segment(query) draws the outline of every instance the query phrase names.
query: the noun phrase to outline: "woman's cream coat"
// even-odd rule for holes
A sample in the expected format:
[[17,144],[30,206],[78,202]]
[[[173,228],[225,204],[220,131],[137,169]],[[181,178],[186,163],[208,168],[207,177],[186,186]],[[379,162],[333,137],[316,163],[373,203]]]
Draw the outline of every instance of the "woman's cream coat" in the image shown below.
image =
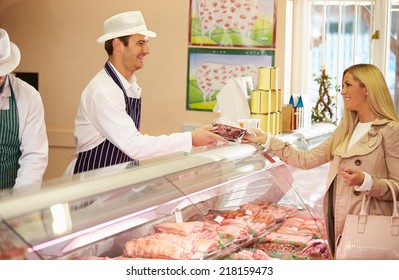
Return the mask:
[[[330,207],[334,207],[335,227],[332,229],[327,226],[327,236],[330,236],[330,231],[334,230],[335,239],[342,233],[347,213],[355,214],[359,213],[363,194],[359,192],[355,192],[354,188],[346,185],[340,173],[341,169],[347,167],[356,169],[362,172],[366,172],[371,175],[373,183],[372,188],[368,193],[371,197],[377,198],[371,200],[370,209],[370,213],[376,215],[392,215],[392,196],[387,183],[382,180],[387,178],[397,186],[399,181],[399,123],[383,119],[378,119],[373,122],[369,131],[356,143],[348,150],[339,148],[333,152],[332,158],[328,151],[329,142],[335,137],[335,133],[325,142],[314,148],[308,151],[300,151],[282,141],[275,138],[272,139],[269,151],[291,166],[303,169],[310,169],[328,162],[330,162],[330,166],[323,203],[323,209],[326,225],[328,225],[327,212]],[[330,193],[335,193],[334,206],[329,204],[329,197]],[[330,247],[334,245],[336,240],[328,240]],[[395,187],[396,195],[399,200],[399,188]],[[329,189],[335,187],[334,192],[329,192]],[[336,248],[332,248],[334,252]]]

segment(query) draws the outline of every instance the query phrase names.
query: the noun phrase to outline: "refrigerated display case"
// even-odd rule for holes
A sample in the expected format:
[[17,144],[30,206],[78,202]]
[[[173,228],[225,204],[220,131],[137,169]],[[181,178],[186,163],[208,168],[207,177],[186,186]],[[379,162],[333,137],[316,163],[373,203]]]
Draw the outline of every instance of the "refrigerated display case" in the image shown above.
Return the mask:
[[[258,145],[231,143],[225,146],[199,148],[188,154],[176,154],[145,161],[141,161],[139,165],[123,164],[46,182],[40,190],[23,193],[3,193],[0,197],[0,259],[102,259],[139,258],[202,259],[255,258],[241,252],[245,249],[252,254],[262,248],[269,258],[315,258],[319,256],[306,255],[304,250],[320,243],[325,247],[323,223],[321,217],[321,205],[327,168],[323,166],[306,172],[288,167],[278,159],[265,152]],[[299,229],[298,221],[312,223],[313,233],[287,234],[291,227],[283,225],[291,218],[296,221],[295,228]],[[214,242],[204,242],[204,233],[215,232],[212,238],[217,241],[217,249]],[[236,235],[228,230],[236,230],[246,224],[244,235]],[[176,233],[176,229],[186,229],[195,224],[194,232]],[[284,250],[294,242],[298,243],[287,254]],[[174,254],[161,247],[174,245]],[[271,251],[273,241],[280,250]],[[327,252],[319,258],[329,259]],[[179,238],[172,242],[169,238]],[[207,244],[200,248],[198,244]]]

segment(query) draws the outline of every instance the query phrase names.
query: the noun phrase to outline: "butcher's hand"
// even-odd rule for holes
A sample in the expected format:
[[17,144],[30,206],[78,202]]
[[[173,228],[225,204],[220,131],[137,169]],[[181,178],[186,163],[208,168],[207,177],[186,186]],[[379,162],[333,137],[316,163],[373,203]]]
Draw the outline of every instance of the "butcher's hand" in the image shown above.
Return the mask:
[[263,146],[266,142],[268,137],[268,134],[259,129],[255,128],[252,128],[248,129],[246,134],[244,135],[243,140],[245,140],[252,143],[262,144]]
[[204,146],[209,145],[216,144],[219,142],[226,143],[227,145],[228,141],[227,140],[219,135],[216,134],[209,131],[211,129],[207,127],[203,127],[205,128],[199,128],[192,131],[192,145],[195,146]]
[[360,186],[363,184],[365,176],[361,171],[350,168],[344,168],[341,170],[341,174],[345,183],[349,186]]

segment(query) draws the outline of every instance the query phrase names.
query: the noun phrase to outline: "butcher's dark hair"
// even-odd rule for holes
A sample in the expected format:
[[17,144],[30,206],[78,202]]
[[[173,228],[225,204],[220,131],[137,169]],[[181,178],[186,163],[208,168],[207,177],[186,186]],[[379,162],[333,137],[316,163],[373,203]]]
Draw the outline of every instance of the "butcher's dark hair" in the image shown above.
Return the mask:
[[118,39],[122,42],[124,46],[128,46],[129,39],[130,35],[126,35],[128,36],[117,37],[119,38],[113,38],[105,42],[104,47],[108,55],[112,55],[113,53],[113,46],[112,44],[114,39]]

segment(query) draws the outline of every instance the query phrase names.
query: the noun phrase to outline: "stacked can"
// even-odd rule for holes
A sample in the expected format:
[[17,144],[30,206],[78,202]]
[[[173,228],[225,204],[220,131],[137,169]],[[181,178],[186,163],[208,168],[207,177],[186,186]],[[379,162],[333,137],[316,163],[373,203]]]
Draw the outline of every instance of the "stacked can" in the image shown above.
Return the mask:
[[274,67],[258,67],[258,84],[256,89],[251,92],[251,118],[255,118],[260,119],[260,127],[263,131],[268,132],[274,135],[282,133],[282,96],[281,89],[278,89],[278,68]]

